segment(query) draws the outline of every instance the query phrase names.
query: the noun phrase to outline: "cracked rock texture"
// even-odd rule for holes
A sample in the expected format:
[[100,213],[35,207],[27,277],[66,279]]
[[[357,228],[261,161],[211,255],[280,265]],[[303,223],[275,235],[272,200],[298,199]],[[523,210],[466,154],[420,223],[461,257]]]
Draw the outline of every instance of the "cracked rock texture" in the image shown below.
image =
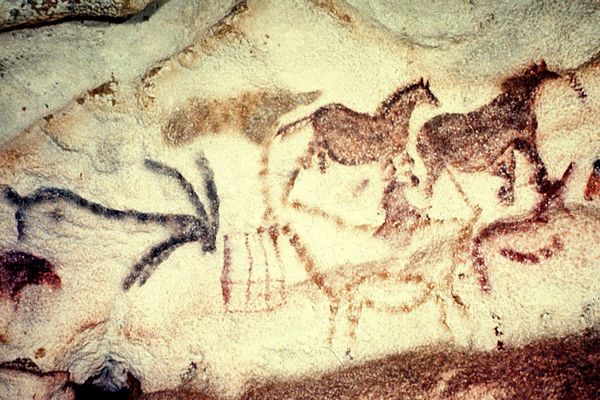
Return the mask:
[[31,25],[50,22],[66,18],[104,17],[121,18],[129,17],[143,10],[151,1],[149,0],[98,0],[94,1],[68,0],[35,0],[31,1],[13,0],[5,0],[0,5],[0,29],[4,29],[24,25]]

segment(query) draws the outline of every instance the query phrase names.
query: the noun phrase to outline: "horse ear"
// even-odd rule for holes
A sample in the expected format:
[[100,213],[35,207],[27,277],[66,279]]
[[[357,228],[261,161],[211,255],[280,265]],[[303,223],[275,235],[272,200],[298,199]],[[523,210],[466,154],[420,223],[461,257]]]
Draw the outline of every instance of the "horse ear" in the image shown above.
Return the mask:
[[423,77],[421,77],[418,83],[418,85],[423,86],[424,84]]
[[547,70],[547,66],[544,59],[541,59],[540,63],[539,64],[539,70],[542,71],[543,71]]
[[425,83],[425,85],[424,85],[426,89],[429,89],[429,86],[430,84],[428,79]]

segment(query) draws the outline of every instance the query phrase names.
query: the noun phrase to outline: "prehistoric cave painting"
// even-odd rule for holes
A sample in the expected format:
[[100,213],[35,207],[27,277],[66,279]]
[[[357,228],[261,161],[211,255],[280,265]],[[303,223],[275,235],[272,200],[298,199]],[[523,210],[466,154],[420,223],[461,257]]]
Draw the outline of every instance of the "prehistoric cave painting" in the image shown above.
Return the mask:
[[[458,305],[464,306],[459,298],[454,295],[452,288],[445,287],[453,282],[449,276],[443,279],[440,287],[414,270],[424,257],[424,253],[420,252],[414,253],[400,272],[390,272],[386,265],[399,260],[382,260],[359,265],[349,265],[342,268],[349,273],[329,274],[320,271],[318,262],[311,253],[310,249],[299,234],[289,223],[283,226],[273,225],[266,230],[262,229],[256,230],[255,239],[249,239],[253,234],[248,232],[238,236],[237,244],[233,244],[229,234],[224,237],[224,262],[221,279],[223,302],[226,310],[230,312],[246,312],[269,311],[284,304],[286,299],[284,267],[281,262],[280,249],[288,243],[308,277],[308,282],[315,286],[327,299],[330,305],[329,310],[328,333],[325,339],[329,346],[336,335],[339,315],[343,311],[348,328],[347,336],[354,341],[363,309],[368,309],[393,315],[402,315],[409,314],[429,301],[435,301],[440,308],[440,323],[446,327],[446,305],[442,299],[441,291],[449,291]],[[260,235],[271,240],[271,255],[262,255],[269,264],[260,269],[257,282],[252,279],[255,260],[253,254],[257,254],[249,243],[253,240],[262,244],[253,248],[260,249],[266,241],[260,242]],[[400,295],[400,300],[383,301],[376,294],[376,290],[387,287],[396,290],[398,286],[404,286],[413,294],[405,298]],[[281,281],[277,281],[270,265],[274,262],[282,270]],[[234,279],[234,247],[241,262],[237,272],[238,277]],[[252,290],[256,284],[256,292]]]
[[[473,240],[472,245],[472,261],[474,270],[477,275],[482,293],[490,292],[492,287],[488,274],[488,268],[483,250],[484,243],[509,234],[534,231],[540,227],[549,223],[551,219],[550,209],[558,210],[559,213],[569,213],[568,209],[564,206],[562,196],[567,182],[573,170],[572,162],[568,167],[560,180],[553,185],[549,185],[540,202],[528,216],[514,219],[496,221],[480,230]],[[519,251],[512,247],[503,247],[499,249],[500,255],[508,260],[526,264],[538,264],[540,260],[550,258],[556,255],[564,249],[563,241],[557,235],[551,235],[549,243],[533,251]]]
[[314,136],[305,155],[301,160],[303,169],[310,168],[313,157],[316,153],[319,159],[319,168],[323,174],[327,168],[326,154],[331,160],[344,165],[359,165],[383,161],[386,167],[390,160],[404,151],[408,137],[408,125],[411,114],[417,104],[422,103],[437,105],[438,100],[429,89],[429,85],[421,79],[418,83],[409,85],[398,90],[380,105],[373,116],[351,110],[343,105],[335,103],[321,107],[309,116],[286,126],[279,130],[278,135],[285,136],[300,123],[310,121],[314,130]]
[[[310,115],[283,127],[278,131],[277,136],[284,138],[292,132],[308,123],[312,126],[314,135],[305,154],[298,161],[298,166],[292,173],[282,193],[281,200],[284,206],[290,205],[295,209],[333,222],[340,227],[356,229],[360,231],[377,232],[381,237],[391,235],[391,227],[400,227],[399,220],[409,214],[413,217],[418,213],[406,203],[397,207],[392,205],[392,198],[399,201],[398,190],[405,185],[397,181],[394,176],[396,172],[393,159],[400,154],[405,154],[400,161],[403,165],[412,164],[413,160],[405,151],[406,143],[408,139],[408,125],[411,114],[417,104],[423,103],[437,105],[438,101],[429,88],[428,84],[422,80],[398,89],[381,104],[373,115],[356,112],[340,104],[330,104],[320,108]],[[317,207],[312,207],[297,201],[289,202],[289,197],[301,170],[310,168],[315,154],[319,161],[318,165],[321,173],[325,173],[327,168],[327,157],[337,163],[348,166],[369,164],[379,162],[384,172],[384,180],[390,181],[383,195],[382,205],[386,214],[386,220],[381,228],[365,224],[349,226],[344,220]],[[412,175],[410,180],[414,185],[419,180]]]
[[527,264],[538,264],[542,258],[549,258],[554,256],[558,252],[564,249],[564,244],[558,235],[553,235],[551,238],[551,243],[534,251],[525,252],[516,250],[512,248],[506,247],[500,249],[500,254],[509,260]]
[[245,92],[238,96],[221,100],[204,100],[196,98],[189,99],[185,106],[171,113],[168,120],[162,128],[163,139],[167,144],[175,146],[187,144],[193,141],[197,136],[208,133],[214,133],[218,134],[233,131],[241,131],[243,135],[254,143],[259,145],[263,143],[275,129],[280,116],[302,105],[310,104],[320,96],[319,91],[297,93],[281,90],[272,91],[262,90],[261,91]]
[[286,299],[286,284],[285,273],[278,242],[280,233],[277,226],[271,226],[267,228],[259,228],[255,231],[236,234],[229,233],[223,236],[223,265],[221,279],[221,285],[223,302],[226,312],[253,312],[270,311],[283,305]]
[[11,187],[4,187],[4,197],[8,202],[17,207],[15,214],[17,225],[18,241],[24,241],[27,236],[27,213],[37,205],[48,203],[64,202],[88,211],[96,215],[109,219],[134,221],[145,224],[156,224],[167,227],[172,231],[170,237],[164,241],[150,248],[132,268],[130,273],[123,282],[123,289],[128,290],[137,281],[140,286],[144,284],[158,266],[177,248],[187,243],[194,242],[200,242],[203,252],[215,252],[219,218],[219,200],[213,174],[207,159],[202,156],[197,160],[197,164],[204,177],[204,189],[209,202],[209,214],[190,183],[175,169],[153,160],[146,160],[145,165],[148,169],[158,174],[165,175],[176,180],[186,193],[189,200],[194,206],[196,210],[196,215],[170,214],[141,212],[133,210],[119,210],[110,208],[98,203],[90,201],[67,189],[48,187],[39,188],[29,195],[22,196]]
[[488,170],[495,175],[504,178],[505,184],[499,189],[498,196],[504,204],[511,205],[514,201],[515,163],[513,149],[523,152],[535,168],[536,185],[539,192],[544,193],[550,189],[546,168],[537,150],[536,141],[537,120],[535,110],[535,99],[541,85],[548,80],[560,78],[558,74],[547,69],[546,65],[542,60],[541,64],[533,64],[516,75],[505,80],[501,85],[501,93],[489,103],[474,111],[465,114],[449,113],[438,115],[424,124],[417,137],[417,150],[427,169],[427,177],[423,188],[428,195],[432,194],[434,184],[446,167],[451,166],[462,172],[478,172]]
[[286,186],[282,199],[285,205],[301,169],[311,168],[313,158],[316,153],[320,172],[325,174],[327,167],[327,157],[337,163],[348,166],[360,165],[380,162],[383,169],[393,165],[392,159],[404,152],[408,138],[408,128],[410,117],[416,105],[422,103],[437,105],[439,101],[430,90],[429,84],[421,81],[400,88],[379,105],[374,115],[356,112],[341,104],[334,103],[323,106],[308,116],[281,128],[277,134],[283,138],[299,127],[308,122],[312,125],[314,135],[304,156],[299,159],[299,166],[293,173]]
[[[404,192],[407,183],[401,182],[395,177],[395,173],[384,190],[381,202],[381,206],[385,212],[385,219],[382,225],[375,231],[374,235],[387,238],[400,232],[404,233],[404,242],[406,243],[414,231],[422,220],[421,212],[408,201]],[[417,186],[418,180],[415,176],[411,183]]]
[[[372,273],[360,275],[344,286],[344,292],[342,296],[347,305],[348,336],[355,341],[357,331],[362,313],[365,308],[381,313],[396,315],[409,314],[433,298],[433,292],[435,288],[435,284],[426,281],[422,275],[412,273],[392,274],[385,270],[381,270]],[[403,297],[396,290],[407,285],[417,286],[416,292],[410,300],[397,300]],[[380,284],[391,286],[394,291],[393,296],[382,296],[381,292],[377,290]],[[369,296],[370,290],[375,289]]]
[[585,188],[584,195],[585,200],[590,201],[600,198],[600,159],[596,159],[593,164],[592,169]]
[[28,253],[13,250],[0,253],[0,298],[5,297],[9,298],[16,304],[18,303],[21,293],[26,286],[33,285],[46,285],[54,289],[59,289],[61,286],[61,279],[57,274],[54,266],[47,260]]
[[588,96],[588,95],[584,88],[575,71],[573,71],[566,74],[565,73],[567,80],[568,78],[569,85],[577,94],[577,95],[581,100],[585,101]]

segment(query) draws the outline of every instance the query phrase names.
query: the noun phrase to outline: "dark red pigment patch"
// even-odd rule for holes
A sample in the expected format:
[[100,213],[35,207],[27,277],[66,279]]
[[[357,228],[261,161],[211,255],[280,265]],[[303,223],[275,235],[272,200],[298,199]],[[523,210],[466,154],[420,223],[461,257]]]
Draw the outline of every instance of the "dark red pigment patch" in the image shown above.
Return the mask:
[[535,253],[522,252],[508,248],[502,248],[499,253],[504,257],[512,261],[515,261],[520,263],[539,264],[539,258]]
[[17,251],[7,251],[0,254],[0,297],[10,297],[14,302],[18,301],[21,291],[28,285],[48,285],[58,290],[61,286],[61,280],[55,271],[55,267],[48,261],[28,253]]
[[600,197],[600,158],[593,163],[593,169],[590,175],[585,188],[584,195],[585,200],[591,201]]
[[395,179],[392,179],[384,190],[381,205],[385,212],[385,219],[383,224],[375,231],[374,236],[388,237],[400,230],[407,230],[412,231],[412,226],[421,219],[420,212],[409,203],[404,194],[404,186]]

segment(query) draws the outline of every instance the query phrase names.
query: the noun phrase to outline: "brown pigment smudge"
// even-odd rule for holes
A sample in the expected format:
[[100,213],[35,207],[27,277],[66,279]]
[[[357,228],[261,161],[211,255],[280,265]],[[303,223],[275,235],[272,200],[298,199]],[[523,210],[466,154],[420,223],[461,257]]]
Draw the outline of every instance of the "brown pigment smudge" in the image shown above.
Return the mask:
[[195,98],[190,99],[183,107],[171,113],[168,120],[162,128],[163,139],[168,145],[177,146],[191,143],[196,137],[211,133],[221,134],[233,131],[240,132],[251,141],[257,144],[262,144],[265,139],[277,126],[280,117],[300,106],[309,104],[316,100],[320,95],[318,91],[298,93],[292,93],[284,90],[272,91],[261,90],[263,91],[246,92],[236,97],[224,99],[206,100]]
[[45,348],[41,347],[37,349],[34,354],[36,359],[45,357],[46,353],[46,352]]
[[118,85],[118,83],[112,75],[111,80],[107,81],[96,87],[87,91],[85,95],[80,96],[75,99],[78,104],[81,105],[85,104],[86,97],[92,99],[98,97],[105,97],[109,96],[111,97],[110,101],[113,106],[116,105],[117,101],[114,97],[115,91],[113,87],[114,86]]
[[341,5],[334,0],[311,0],[312,4],[318,8],[322,10],[333,17],[337,21],[342,25],[348,26],[353,24],[352,17],[346,12],[342,9]]
[[600,159],[593,162],[593,168],[588,179],[585,189],[584,194],[584,200],[591,201],[600,197]]
[[368,186],[369,184],[369,179],[364,179],[353,189],[352,194],[352,196],[355,197],[355,198],[360,196]]
[[404,194],[404,189],[403,185],[395,179],[392,179],[384,190],[381,205],[385,212],[385,216],[384,223],[375,231],[374,236],[380,236],[386,238],[396,233],[403,231],[411,234],[416,228],[418,223],[421,219],[421,216],[417,209],[409,203]]

